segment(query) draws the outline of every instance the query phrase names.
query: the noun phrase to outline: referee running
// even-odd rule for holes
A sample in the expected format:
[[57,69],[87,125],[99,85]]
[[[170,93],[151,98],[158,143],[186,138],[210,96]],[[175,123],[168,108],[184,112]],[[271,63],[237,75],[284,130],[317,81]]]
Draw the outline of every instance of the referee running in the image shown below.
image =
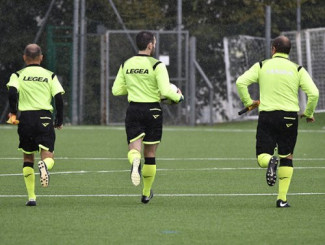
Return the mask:
[[256,138],[256,153],[259,166],[263,168],[267,168],[266,179],[268,185],[272,186],[276,183],[278,160],[274,154],[277,147],[279,159],[278,178],[279,176],[279,189],[276,203],[276,207],[282,208],[291,207],[287,201],[287,194],[293,173],[293,154],[297,137],[298,125],[299,99],[299,87],[307,94],[308,99],[306,107],[303,113],[300,117],[305,117],[308,122],[314,122],[314,112],[318,102],[319,92],[311,77],[305,69],[289,60],[289,54],[291,47],[291,42],[286,36],[278,36],[272,43],[272,58],[256,63],[242,75],[237,79],[236,84],[240,98],[245,107],[251,106],[254,107],[258,105],[258,101],[252,100],[248,91],[248,86],[253,83],[258,83],[260,97],[259,114]]
[[[23,174],[28,194],[29,199],[25,206],[36,206],[35,184],[34,165],[34,153],[40,151],[41,160],[38,163],[41,185],[46,188],[49,184],[49,175],[48,170],[52,169],[54,162],[54,153],[55,134],[54,127],[61,130],[63,122],[63,102],[62,95],[64,91],[56,75],[52,72],[41,67],[40,65],[42,61],[43,57],[41,49],[37,44],[30,44],[25,47],[23,58],[27,67],[12,74],[10,80],[7,84],[9,91],[9,100],[10,110],[8,123],[13,124],[18,124],[19,148],[23,153]],[[53,96],[55,100],[56,112],[56,117],[53,124],[52,115],[53,108],[51,103]],[[18,109],[20,112],[19,120],[16,119]]]
[[131,177],[132,183],[136,186],[140,185],[141,175],[141,158],[142,142],[144,145],[143,153],[144,157],[144,164],[142,169],[143,187],[141,202],[147,204],[154,195],[151,188],[156,174],[156,150],[161,140],[163,117],[160,105],[160,97],[163,96],[170,99],[176,103],[180,103],[184,98],[180,90],[176,93],[170,87],[168,72],[165,65],[163,63],[152,57],[155,49],[156,40],[154,36],[151,32],[144,31],[137,34],[136,39],[136,43],[139,50],[138,54],[125,61],[120,67],[116,78],[113,85],[112,92],[114,96],[124,95],[128,96],[129,105],[126,112],[125,125],[129,150],[128,155],[128,159],[131,165]]

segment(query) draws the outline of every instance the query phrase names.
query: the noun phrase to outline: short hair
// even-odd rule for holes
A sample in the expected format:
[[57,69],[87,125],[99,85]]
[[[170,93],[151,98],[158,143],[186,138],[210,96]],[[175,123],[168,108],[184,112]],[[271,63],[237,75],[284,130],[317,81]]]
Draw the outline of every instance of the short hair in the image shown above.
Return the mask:
[[289,39],[290,38],[288,38],[284,36],[280,36],[276,38],[275,38],[272,43],[272,47],[274,47],[276,51],[276,52],[281,53],[289,54],[290,52],[291,47],[291,43]]
[[42,56],[42,51],[40,47],[36,44],[29,44],[25,47],[24,54],[25,55],[29,58],[34,60],[36,58],[40,56],[41,54]]
[[139,33],[138,33],[136,37],[136,42],[137,46],[140,51],[145,50],[147,48],[148,44],[154,41],[154,37],[153,33],[147,31],[143,31]]

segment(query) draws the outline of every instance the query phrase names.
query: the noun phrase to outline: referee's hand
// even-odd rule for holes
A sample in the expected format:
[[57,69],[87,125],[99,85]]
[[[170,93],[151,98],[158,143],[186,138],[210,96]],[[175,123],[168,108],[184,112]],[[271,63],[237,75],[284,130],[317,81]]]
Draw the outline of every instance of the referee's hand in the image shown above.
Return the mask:
[[179,103],[183,101],[184,99],[184,97],[180,89],[178,87],[177,92],[177,93],[181,95],[181,96],[178,102],[176,103]]
[[59,130],[61,130],[63,127],[62,123],[61,125],[54,125],[54,129],[55,128]]
[[305,116],[307,115],[303,114],[299,116],[301,117],[299,118],[303,118],[306,117],[306,122],[309,123],[315,122],[315,118],[313,117],[309,118]]
[[63,123],[61,122],[59,122],[58,118],[55,118],[54,124],[54,128],[57,128],[55,129],[61,130],[63,127]]
[[16,114],[10,113],[8,115],[8,120],[6,121],[8,124],[17,125],[19,124],[19,120],[16,119]]

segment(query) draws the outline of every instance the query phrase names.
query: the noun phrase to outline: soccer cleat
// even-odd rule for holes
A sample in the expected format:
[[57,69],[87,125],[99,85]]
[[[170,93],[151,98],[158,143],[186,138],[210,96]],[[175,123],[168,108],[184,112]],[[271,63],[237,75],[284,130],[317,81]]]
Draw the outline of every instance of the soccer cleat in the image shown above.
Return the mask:
[[49,173],[47,169],[47,167],[44,161],[39,161],[38,164],[38,166],[40,174],[40,181],[42,186],[44,187],[48,187],[49,183]]
[[276,175],[277,166],[278,162],[277,158],[278,157],[272,156],[268,164],[268,167],[266,173],[266,181],[269,186],[273,186],[275,185],[277,176]]
[[286,201],[282,201],[280,198],[278,201],[277,199],[276,206],[276,207],[281,208],[286,208],[290,207],[289,203]]
[[36,200],[32,199],[30,199],[26,204],[26,206],[36,206]]
[[135,158],[133,161],[131,169],[131,180],[133,184],[133,185],[138,186],[140,184],[141,176],[141,163],[139,158]]
[[146,204],[152,199],[154,195],[152,190],[150,190],[150,196],[149,197],[142,195],[141,202],[145,204]]

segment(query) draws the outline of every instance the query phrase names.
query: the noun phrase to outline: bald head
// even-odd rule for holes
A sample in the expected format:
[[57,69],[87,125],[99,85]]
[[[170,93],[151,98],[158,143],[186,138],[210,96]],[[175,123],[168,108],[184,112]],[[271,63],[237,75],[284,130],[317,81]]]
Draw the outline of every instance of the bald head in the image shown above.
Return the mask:
[[25,48],[23,57],[25,62],[27,65],[32,64],[40,64],[43,58],[41,47],[36,44],[28,44]]
[[282,53],[289,54],[290,52],[291,47],[291,43],[289,39],[285,36],[279,36],[275,38],[272,43],[272,49],[275,49],[275,53]]

